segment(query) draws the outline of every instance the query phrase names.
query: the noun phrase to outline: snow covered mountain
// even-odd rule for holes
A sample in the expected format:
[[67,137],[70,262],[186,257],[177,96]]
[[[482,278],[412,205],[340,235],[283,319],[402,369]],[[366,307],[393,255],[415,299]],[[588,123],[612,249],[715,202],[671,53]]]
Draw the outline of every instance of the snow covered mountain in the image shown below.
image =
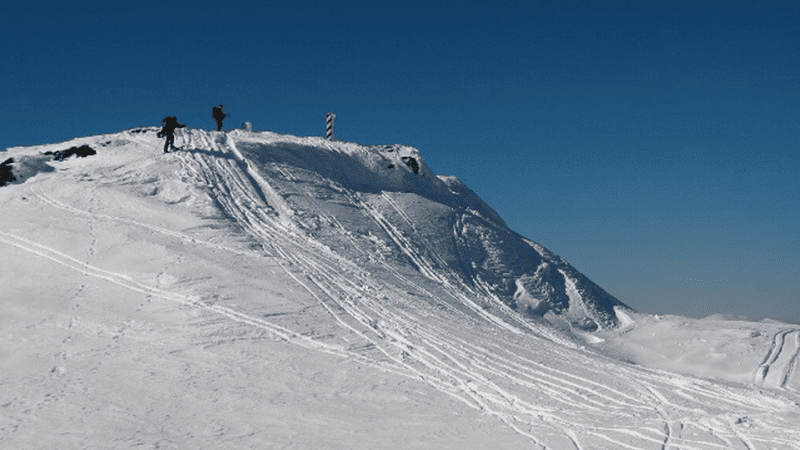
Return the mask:
[[0,154],[0,205],[0,309],[0,362],[0,442],[15,448],[122,448],[141,444],[149,448],[716,448],[800,448],[799,327],[782,324],[656,317],[634,312],[544,247],[511,231],[498,215],[457,178],[433,174],[417,149],[401,145],[371,146],[240,130],[224,133],[182,129],[174,153],[164,155],[154,127],[42,146],[10,148]]
[[[280,226],[370,270],[380,270],[391,260],[393,266],[408,269],[453,290],[458,295],[488,301],[504,315],[543,316],[548,313],[564,318],[573,326],[588,330],[612,328],[619,324],[614,308],[630,309],[582,275],[569,264],[540,245],[511,231],[501,217],[455,177],[434,175],[416,149],[401,145],[370,147],[326,140],[237,131],[222,136],[195,130],[184,132],[183,154],[176,156],[202,180],[201,184],[234,222],[244,229],[254,242],[271,241],[262,229]],[[58,150],[20,157],[18,172],[20,182],[40,171],[53,171],[47,160],[64,158]],[[157,129],[142,129],[98,143],[100,148],[112,150],[146,142],[148,150],[159,145],[149,140]],[[152,178],[145,185],[160,185],[168,180]],[[182,200],[196,198],[196,193]]]

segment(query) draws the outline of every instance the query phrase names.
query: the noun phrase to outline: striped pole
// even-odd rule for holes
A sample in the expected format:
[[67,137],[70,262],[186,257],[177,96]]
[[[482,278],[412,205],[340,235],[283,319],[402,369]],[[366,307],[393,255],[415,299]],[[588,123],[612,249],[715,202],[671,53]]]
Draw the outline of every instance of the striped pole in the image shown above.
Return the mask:
[[333,140],[334,136],[334,122],[336,117],[335,114],[328,112],[326,115],[326,139]]

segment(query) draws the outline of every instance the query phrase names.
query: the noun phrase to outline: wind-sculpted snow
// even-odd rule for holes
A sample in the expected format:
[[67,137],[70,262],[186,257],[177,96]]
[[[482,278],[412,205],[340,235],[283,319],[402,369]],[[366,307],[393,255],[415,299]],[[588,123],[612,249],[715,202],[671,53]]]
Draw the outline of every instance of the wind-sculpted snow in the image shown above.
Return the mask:
[[789,325],[649,316],[630,310],[549,250],[511,231],[497,214],[456,178],[435,175],[415,148],[400,146],[367,146],[268,133],[179,131],[177,152],[164,155],[154,129],[147,128],[48,146],[8,149],[14,161],[73,146],[89,145],[98,155],[59,162],[59,170],[35,173],[23,181],[0,188],[0,308],[0,448],[310,448],[755,449],[800,449],[800,373],[800,329]]
[[[426,165],[424,159],[416,149],[401,145],[365,147],[350,143],[330,142],[317,138],[299,138],[266,134],[236,133],[226,137],[258,170],[265,172],[275,185],[288,191],[297,189],[292,185],[310,183],[315,187],[305,195],[337,204],[337,208],[325,208],[329,215],[349,222],[345,228],[350,235],[350,241],[369,236],[380,238],[390,253],[404,255],[408,263],[427,277],[498,298],[500,302],[523,314],[541,317],[548,313],[555,314],[581,329],[613,328],[618,323],[614,307],[626,307],[551,252],[511,231],[495,212],[455,177],[437,176]],[[306,228],[316,232],[315,237],[338,253],[348,253],[349,242],[336,242],[338,235],[329,236],[318,224],[304,223]],[[289,195],[290,210],[315,217],[304,197]],[[418,162],[418,174],[402,162],[410,158]],[[285,176],[289,171],[295,174],[292,178]]]

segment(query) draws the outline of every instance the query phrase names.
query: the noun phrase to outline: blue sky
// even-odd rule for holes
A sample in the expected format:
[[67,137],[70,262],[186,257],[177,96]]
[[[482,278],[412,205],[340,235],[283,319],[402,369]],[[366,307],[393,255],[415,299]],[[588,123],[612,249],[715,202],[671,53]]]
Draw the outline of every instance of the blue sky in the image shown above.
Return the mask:
[[258,2],[225,5],[221,2],[24,4],[5,8],[0,19],[0,124],[0,147],[30,145],[157,124],[164,115],[175,115],[190,127],[212,129],[211,105],[225,103],[229,129],[249,120],[256,129],[299,135],[323,135],[325,112],[337,113],[336,138],[367,144],[404,143],[419,148],[434,172],[458,176],[501,214],[513,229],[551,249],[617,297],[640,311],[701,317],[719,313],[800,323],[800,201],[798,177],[800,166],[800,3],[791,1],[565,1],[502,2],[438,1],[367,2]]

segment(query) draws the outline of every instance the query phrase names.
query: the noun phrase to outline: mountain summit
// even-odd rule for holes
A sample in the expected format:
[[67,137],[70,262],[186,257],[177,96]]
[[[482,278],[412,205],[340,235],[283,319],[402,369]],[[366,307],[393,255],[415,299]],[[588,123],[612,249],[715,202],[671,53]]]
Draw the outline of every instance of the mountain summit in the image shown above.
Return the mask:
[[[328,251],[370,270],[382,270],[389,264],[442,285],[491,314],[492,309],[502,310],[501,315],[555,320],[587,332],[619,325],[615,308],[630,309],[544,247],[511,231],[500,216],[457,178],[433,173],[418,150],[404,145],[365,146],[313,137],[302,138],[266,132],[256,133],[239,130],[228,133],[185,130],[178,139],[179,152],[164,157],[156,153],[155,127],[81,140],[82,144],[101,152],[121,152],[142,155],[135,165],[161,164],[165,158],[180,161],[182,189],[195,192],[180,200],[184,204],[202,193],[219,205],[224,215],[246,232],[243,237],[268,246],[268,229],[284,229],[308,239]],[[176,174],[142,171],[141,189],[153,188],[156,196],[165,184],[176,190]],[[43,161],[46,155],[23,155],[15,172],[22,181],[38,169],[53,170]],[[120,180],[110,179],[96,181],[105,184]]]

